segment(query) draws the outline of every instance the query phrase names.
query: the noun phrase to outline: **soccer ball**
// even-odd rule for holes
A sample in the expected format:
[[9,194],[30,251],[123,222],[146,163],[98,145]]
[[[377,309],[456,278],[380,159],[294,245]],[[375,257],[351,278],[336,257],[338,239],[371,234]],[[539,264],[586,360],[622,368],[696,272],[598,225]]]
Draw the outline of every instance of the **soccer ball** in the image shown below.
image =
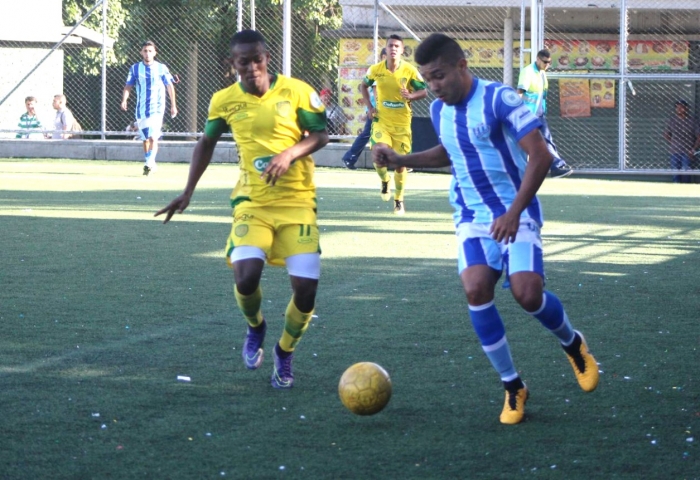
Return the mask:
[[388,373],[380,366],[371,362],[360,362],[349,367],[341,377],[338,388],[340,398],[344,406],[357,415],[372,415],[382,410],[388,403],[392,394],[392,384]]

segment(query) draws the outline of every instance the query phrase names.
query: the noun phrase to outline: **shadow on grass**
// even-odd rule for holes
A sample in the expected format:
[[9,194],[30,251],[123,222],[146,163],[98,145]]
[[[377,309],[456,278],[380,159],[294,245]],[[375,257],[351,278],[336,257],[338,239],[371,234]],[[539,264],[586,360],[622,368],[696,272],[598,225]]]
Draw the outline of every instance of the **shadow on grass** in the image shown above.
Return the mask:
[[[0,340],[0,377],[3,381],[0,464],[7,478],[201,478],[205,477],[274,478],[283,474],[304,478],[464,478],[475,472],[490,479],[542,471],[568,478],[612,477],[637,472],[651,478],[692,477],[697,450],[687,438],[698,426],[695,368],[699,360],[695,322],[700,308],[700,289],[694,282],[700,238],[690,214],[695,207],[692,199],[642,199],[638,209],[632,199],[613,197],[580,204],[568,197],[547,197],[545,206],[550,222],[610,224],[585,230],[585,234],[544,233],[556,252],[548,266],[548,287],[561,298],[574,325],[584,331],[604,373],[598,391],[587,396],[578,390],[567,362],[554,340],[501,289],[496,294],[517,366],[533,392],[526,423],[510,428],[498,424],[503,392],[472,331],[453,258],[435,258],[436,250],[415,251],[406,234],[425,230],[446,237],[453,236],[447,200],[442,192],[410,192],[410,212],[403,218],[372,210],[380,200],[366,190],[320,190],[320,220],[329,219],[328,234],[358,233],[358,246],[374,254],[325,256],[315,317],[295,356],[297,384],[290,392],[273,391],[269,384],[271,369],[269,352],[282,330],[283,314],[291,293],[285,270],[266,268],[263,279],[264,311],[270,325],[264,368],[248,372],[239,360],[244,326],[233,300],[232,277],[221,255],[230,228],[224,190],[201,191],[194,204],[196,215],[221,216],[222,222],[189,222],[184,215],[165,227],[155,221],[4,216],[0,299],[3,334]],[[385,412],[362,419],[345,412],[336,395],[337,381],[345,368],[356,361],[377,361],[392,374],[395,394]],[[0,206],[10,208],[155,211],[172,197],[165,191],[147,195],[138,205],[128,192],[72,193],[8,192]],[[384,233],[408,255],[390,256],[362,236],[367,233]],[[626,252],[650,247],[667,252],[656,260],[631,261]],[[577,250],[596,247],[610,259],[598,262],[599,255],[575,256]],[[177,382],[177,375],[190,376],[191,382]]]

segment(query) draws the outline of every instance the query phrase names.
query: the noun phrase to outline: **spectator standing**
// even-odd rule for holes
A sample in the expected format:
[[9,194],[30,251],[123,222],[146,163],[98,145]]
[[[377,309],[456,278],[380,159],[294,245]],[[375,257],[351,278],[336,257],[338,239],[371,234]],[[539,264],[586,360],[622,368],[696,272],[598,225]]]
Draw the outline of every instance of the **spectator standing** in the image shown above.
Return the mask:
[[[675,102],[675,112],[669,119],[667,126],[664,132],[664,136],[669,144],[670,164],[672,169],[688,171],[691,167],[691,160],[695,155],[695,151],[700,148],[700,127],[697,122],[690,114],[690,107],[688,102],[684,100],[679,100]],[[673,183],[691,183],[692,179],[690,175],[673,175]]]
[[62,94],[54,95],[52,107],[56,110],[56,115],[54,121],[54,131],[52,137],[54,139],[68,139],[73,138],[73,134],[67,133],[73,130],[76,123],[73,113],[67,106],[67,100],[66,96]]
[[549,50],[543,49],[538,52],[535,62],[526,67],[520,72],[517,89],[525,104],[528,108],[541,122],[540,131],[553,158],[552,164],[550,168],[550,177],[559,178],[565,177],[573,173],[573,169],[559,156],[557,148],[553,141],[551,133],[546,119],[548,83],[546,71],[551,64],[551,56]]
[[332,135],[346,135],[347,131],[346,124],[348,119],[341,107],[333,101],[332,90],[325,88],[320,91],[320,96],[326,109],[328,133]]
[[25,97],[26,112],[21,115],[18,127],[26,132],[18,132],[15,138],[39,138],[43,139],[45,135],[35,132],[29,132],[32,130],[41,130],[43,127],[36,113],[36,106],[37,102],[36,98],[32,96]]
[[[343,162],[348,169],[355,170],[359,156],[369,142],[373,118],[369,113],[367,107],[365,110],[366,120],[363,129],[356,138],[348,151],[347,150],[342,159]],[[371,105],[376,108],[376,104],[375,87],[373,86],[368,91]],[[386,56],[386,49],[382,48],[380,55],[380,60],[385,62]]]

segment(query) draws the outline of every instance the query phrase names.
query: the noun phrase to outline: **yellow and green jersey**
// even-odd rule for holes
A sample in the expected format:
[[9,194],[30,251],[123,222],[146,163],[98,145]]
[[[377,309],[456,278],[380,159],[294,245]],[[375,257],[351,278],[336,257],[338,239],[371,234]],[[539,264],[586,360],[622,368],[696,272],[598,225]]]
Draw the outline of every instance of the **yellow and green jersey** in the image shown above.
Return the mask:
[[276,79],[267,92],[261,97],[247,93],[240,82],[215,93],[211,99],[205,132],[208,137],[216,138],[230,129],[236,143],[239,157],[240,177],[231,195],[231,206],[246,201],[252,202],[252,206],[264,206],[269,205],[295,207],[315,207],[314,163],[310,155],[294,161],[287,172],[279,178],[273,187],[259,177],[273,157],[301,141],[305,131],[314,132],[326,130],[326,119],[325,108],[320,98],[311,86],[300,80],[277,74]]
[[540,117],[546,114],[547,108],[547,103],[548,81],[545,71],[539,69],[535,61],[521,70],[519,77],[517,89],[523,91],[523,100],[525,104],[535,116]]
[[406,61],[401,61],[395,71],[391,72],[387,67],[387,62],[383,61],[369,67],[363,82],[368,86],[376,85],[376,99],[377,121],[390,126],[410,126],[412,113],[410,102],[401,96],[401,89],[406,87],[410,92],[426,89],[426,84],[417,69]]

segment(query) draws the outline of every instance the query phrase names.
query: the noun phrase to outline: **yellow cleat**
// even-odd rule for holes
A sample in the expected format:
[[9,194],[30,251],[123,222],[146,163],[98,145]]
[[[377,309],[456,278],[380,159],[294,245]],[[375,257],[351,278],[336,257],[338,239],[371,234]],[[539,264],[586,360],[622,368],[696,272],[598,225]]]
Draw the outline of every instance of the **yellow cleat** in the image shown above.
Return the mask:
[[400,200],[395,200],[395,206],[393,212],[396,215],[404,215],[405,211],[404,202]]
[[519,423],[523,420],[525,412],[525,404],[528,398],[529,394],[527,387],[524,384],[523,387],[513,392],[506,390],[505,393],[505,401],[503,410],[500,416],[501,423],[510,425]]
[[565,349],[568,359],[573,369],[580,387],[587,392],[591,392],[596,389],[599,379],[599,372],[597,363],[593,355],[589,352],[587,344],[581,332],[575,331],[577,337],[571,347],[579,346],[571,353]]
[[389,185],[389,181],[385,182],[381,181],[381,188],[380,195],[382,200],[385,201],[389,201],[391,198],[391,190]]

